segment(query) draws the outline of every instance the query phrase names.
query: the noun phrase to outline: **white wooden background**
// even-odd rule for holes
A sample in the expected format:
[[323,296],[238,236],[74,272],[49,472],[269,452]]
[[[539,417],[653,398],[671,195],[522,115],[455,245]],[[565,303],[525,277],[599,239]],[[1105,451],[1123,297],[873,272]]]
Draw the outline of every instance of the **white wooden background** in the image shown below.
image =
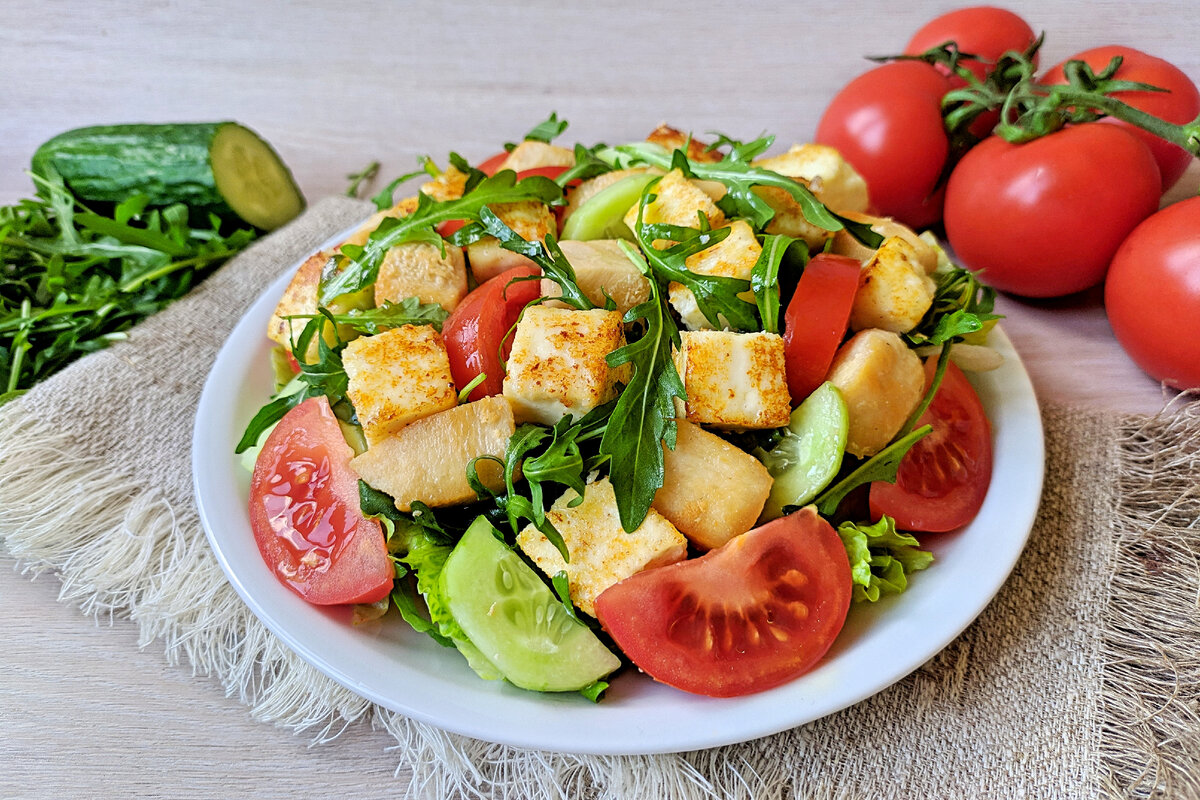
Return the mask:
[[[385,176],[408,172],[421,154],[443,159],[451,148],[475,159],[518,137],[553,110],[572,122],[564,141],[638,139],[663,120],[698,133],[717,129],[741,137],[774,132],[783,146],[810,138],[823,107],[839,87],[869,66],[860,55],[898,52],[924,20],[954,6],[941,0],[847,0],[837,3],[478,2],[233,2],[19,2],[0,0],[0,202],[12,202],[31,190],[24,170],[36,145],[62,130],[89,124],[233,119],[253,127],[277,147],[311,200],[346,189],[345,175],[379,159]],[[386,797],[398,792],[386,734],[357,729],[332,746],[309,748],[305,739],[254,721],[212,681],[166,665],[157,646],[140,652],[128,622],[98,625],[56,602],[57,582],[51,575],[30,583],[0,560],[0,797]],[[1163,395],[1115,346],[1094,292],[1084,297],[1034,304],[1003,300],[1007,330],[1023,355],[1043,402],[1076,402],[1123,411],[1156,411]],[[1023,0],[1006,3],[1047,35],[1043,65],[1095,45],[1121,43],[1161,55],[1200,81],[1200,11],[1192,0],[1162,2]],[[1195,192],[1200,172],[1193,168],[1173,196]]]

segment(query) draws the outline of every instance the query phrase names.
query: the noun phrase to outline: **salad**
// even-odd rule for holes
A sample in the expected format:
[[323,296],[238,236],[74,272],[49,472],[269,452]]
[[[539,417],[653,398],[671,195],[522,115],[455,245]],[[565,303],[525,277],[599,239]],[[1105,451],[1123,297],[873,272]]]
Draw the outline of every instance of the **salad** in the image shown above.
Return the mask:
[[[994,320],[991,290],[949,262],[933,237],[871,214],[863,178],[832,148],[806,144],[766,157],[774,139],[700,141],[664,125],[644,141],[615,147],[551,144],[567,125],[554,116],[477,167],[453,153],[447,166],[400,177],[375,198],[379,211],[343,244],[308,258],[286,289],[269,324],[278,391],[251,421],[238,447],[252,470],[249,511],[255,539],[269,569],[296,594],[315,604],[356,604],[356,619],[372,619],[394,610],[412,627],[461,652],[478,675],[537,691],[578,691],[597,700],[614,672],[630,664],[662,682],[696,694],[733,697],[779,686],[818,664],[840,632],[850,605],[897,593],[933,559],[914,534],[954,531],[974,518],[991,480],[991,435],[982,406],[962,371],[999,365],[984,339]],[[394,202],[399,184],[425,176],[417,196]]]

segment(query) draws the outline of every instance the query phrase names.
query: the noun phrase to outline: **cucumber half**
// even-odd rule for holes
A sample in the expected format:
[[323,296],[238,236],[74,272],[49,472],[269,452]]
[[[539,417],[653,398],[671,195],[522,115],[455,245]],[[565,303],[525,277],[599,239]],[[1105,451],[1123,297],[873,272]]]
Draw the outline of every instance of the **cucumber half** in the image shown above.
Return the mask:
[[633,233],[624,221],[624,216],[639,198],[646,185],[658,176],[651,174],[638,174],[626,177],[603,189],[585,202],[565,220],[561,238],[580,241],[622,238],[633,241]]
[[515,686],[538,691],[574,691],[585,687],[614,671],[621,664],[586,625],[572,618],[551,591],[516,553],[495,537],[493,526],[482,516],[472,524],[447,559],[439,580],[449,611],[474,646]]
[[816,388],[791,414],[783,439],[770,452],[760,449],[754,452],[775,480],[761,517],[767,521],[783,516],[785,506],[804,506],[832,481],[840,469],[848,434],[848,407],[839,390],[829,381]]
[[154,207],[182,203],[194,208],[211,210],[223,216],[231,214],[260,229],[271,230],[295,218],[306,204],[287,167],[269,144],[245,126],[232,122],[95,126],[68,131],[44,143],[33,156],[32,171],[44,177],[56,172],[77,197],[86,202],[120,202],[135,194],[146,194]]

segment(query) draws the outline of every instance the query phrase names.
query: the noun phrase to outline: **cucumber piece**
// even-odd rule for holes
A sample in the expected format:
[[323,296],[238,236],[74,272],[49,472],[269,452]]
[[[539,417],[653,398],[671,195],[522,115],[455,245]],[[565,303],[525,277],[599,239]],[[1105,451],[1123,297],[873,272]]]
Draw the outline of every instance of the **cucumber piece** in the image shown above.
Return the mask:
[[295,218],[306,204],[291,174],[274,150],[251,130],[231,121],[214,123],[152,124],[99,126],[70,130],[51,139],[35,151],[31,171],[44,177],[57,173],[77,197],[85,202],[119,202],[134,194],[146,194],[154,207],[182,203],[192,208],[211,210],[224,217],[231,214],[256,227],[269,231]]
[[519,687],[539,691],[574,691],[585,687],[615,670],[620,663],[587,626],[572,618],[551,591],[518,555],[498,539],[487,519],[481,516],[472,524],[447,559],[439,580],[450,614],[487,661],[496,666],[508,681]]
[[832,383],[824,382],[792,412],[782,440],[770,452],[760,448],[754,452],[775,480],[761,518],[768,521],[782,516],[784,506],[804,506],[829,484],[839,471],[847,442],[849,414],[847,405],[839,389]]
[[638,200],[645,186],[658,176],[651,174],[639,174],[626,177],[605,188],[589,199],[567,218],[560,238],[580,241],[622,238],[633,241],[634,235],[622,218]]

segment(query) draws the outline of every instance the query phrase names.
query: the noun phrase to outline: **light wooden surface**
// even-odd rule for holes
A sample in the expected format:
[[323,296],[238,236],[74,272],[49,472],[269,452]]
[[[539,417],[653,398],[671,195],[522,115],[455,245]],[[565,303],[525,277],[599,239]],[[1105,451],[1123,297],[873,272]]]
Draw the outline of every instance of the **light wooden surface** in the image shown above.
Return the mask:
[[[661,121],[698,131],[721,130],[740,137],[775,132],[783,145],[808,139],[824,106],[838,87],[869,66],[859,55],[898,52],[922,21],[952,6],[947,2],[856,0],[835,4],[603,3],[339,3],[17,2],[2,0],[0,35],[0,202],[10,202],[30,192],[23,170],[37,144],[63,129],[97,123],[234,119],[253,127],[278,148],[310,199],[345,190],[345,175],[379,159],[385,176],[409,171],[420,154],[442,159],[450,148],[479,159],[556,110],[573,123],[564,140],[617,141],[639,138]],[[139,652],[133,627],[123,620],[99,625],[56,602],[57,582],[51,575],[31,582],[0,562],[0,797],[386,797],[400,792],[385,734],[357,728],[332,745],[309,748],[307,739],[256,722],[212,680],[167,665],[157,645]],[[1077,402],[1117,410],[1154,412],[1164,402],[1159,386],[1137,370],[1115,346],[1095,295],[1040,305],[1002,299],[1007,330],[1022,354],[1043,402]],[[1199,17],[1191,0],[1137,4],[1024,0],[1006,4],[1048,33],[1043,64],[1099,44],[1124,43],[1166,57],[1200,80]],[[1174,195],[1195,191],[1200,174],[1194,169]]]

